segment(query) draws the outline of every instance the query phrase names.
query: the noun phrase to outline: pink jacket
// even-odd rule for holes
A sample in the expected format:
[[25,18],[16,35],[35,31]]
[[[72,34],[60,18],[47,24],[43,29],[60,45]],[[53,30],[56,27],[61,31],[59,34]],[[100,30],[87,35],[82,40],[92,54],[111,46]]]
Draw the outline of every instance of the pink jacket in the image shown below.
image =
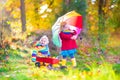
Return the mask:
[[77,47],[76,41],[70,38],[75,34],[76,34],[76,32],[68,34],[65,34],[65,33],[61,31],[60,34],[59,34],[62,41],[62,45],[61,50],[67,50],[76,49]]

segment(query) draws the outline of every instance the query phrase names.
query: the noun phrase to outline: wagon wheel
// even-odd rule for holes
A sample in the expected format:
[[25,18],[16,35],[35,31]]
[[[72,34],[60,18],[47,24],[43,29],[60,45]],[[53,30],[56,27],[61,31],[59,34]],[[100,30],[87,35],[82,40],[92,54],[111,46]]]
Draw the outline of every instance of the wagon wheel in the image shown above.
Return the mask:
[[41,64],[44,66],[46,66],[46,63],[44,62]]
[[50,64],[46,67],[50,70],[54,69],[53,68],[52,64]]
[[36,62],[35,65],[36,67],[40,67],[40,62]]

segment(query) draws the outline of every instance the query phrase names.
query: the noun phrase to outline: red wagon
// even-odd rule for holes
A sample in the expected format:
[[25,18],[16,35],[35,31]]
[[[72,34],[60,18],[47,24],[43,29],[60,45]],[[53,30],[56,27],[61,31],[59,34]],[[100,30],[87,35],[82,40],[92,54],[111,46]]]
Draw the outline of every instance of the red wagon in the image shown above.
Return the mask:
[[40,67],[41,66],[40,62],[44,62],[43,63],[44,66],[46,62],[47,63],[52,66],[54,64],[58,64],[59,63],[59,59],[48,57],[36,57],[36,61],[35,66]]

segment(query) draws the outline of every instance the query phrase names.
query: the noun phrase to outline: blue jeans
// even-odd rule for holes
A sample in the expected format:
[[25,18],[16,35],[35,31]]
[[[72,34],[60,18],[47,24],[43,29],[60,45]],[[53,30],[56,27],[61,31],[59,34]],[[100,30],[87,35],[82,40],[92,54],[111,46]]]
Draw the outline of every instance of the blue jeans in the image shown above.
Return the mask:
[[69,56],[70,58],[74,58],[75,53],[77,53],[77,50],[76,49],[72,49],[70,50],[65,50],[61,51],[61,54],[63,58],[64,59]]

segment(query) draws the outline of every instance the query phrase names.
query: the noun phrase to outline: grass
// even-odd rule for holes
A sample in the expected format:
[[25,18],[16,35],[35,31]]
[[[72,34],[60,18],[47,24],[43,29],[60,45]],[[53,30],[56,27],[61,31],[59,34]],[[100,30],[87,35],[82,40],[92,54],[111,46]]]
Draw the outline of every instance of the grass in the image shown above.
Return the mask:
[[[70,67],[71,63],[69,62],[66,64],[69,66],[68,69],[62,70],[49,70],[45,67],[37,68],[35,67],[33,62],[31,62],[31,58],[29,58],[31,54],[27,53],[19,52],[16,50],[15,50],[10,51],[15,53],[9,53],[9,60],[6,62],[2,62],[2,64],[0,66],[0,80],[119,80],[120,78],[120,64],[111,64],[105,61],[104,58],[105,57],[100,57],[96,55],[92,54],[90,55],[92,56],[85,56],[77,54],[76,56],[77,62],[78,65],[76,69],[74,69]],[[100,64],[98,64],[99,61],[103,62]]]
[[120,74],[120,64],[114,64],[113,66],[113,70],[118,74]]

